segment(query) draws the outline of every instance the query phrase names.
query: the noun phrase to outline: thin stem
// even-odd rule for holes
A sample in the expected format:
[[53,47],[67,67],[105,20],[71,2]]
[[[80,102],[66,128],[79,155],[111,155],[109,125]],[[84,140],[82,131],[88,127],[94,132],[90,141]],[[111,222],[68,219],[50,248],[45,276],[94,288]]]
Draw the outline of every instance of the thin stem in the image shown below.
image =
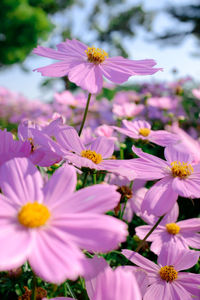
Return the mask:
[[35,273],[33,272],[32,287],[32,289],[31,300],[36,300],[36,295],[37,291],[36,287],[37,289],[37,279]]
[[93,176],[93,183],[96,184],[96,173],[94,173]]
[[80,136],[85,123],[86,118],[88,110],[91,97],[91,93],[89,93],[88,96],[87,103],[85,109],[83,118],[80,129],[79,130],[78,136],[79,135]]
[[83,180],[82,189],[85,185],[87,181],[88,173],[88,172],[85,172]]
[[70,294],[73,299],[77,299],[76,298],[68,282],[66,280],[65,284]]
[[134,181],[132,180],[130,183],[129,188],[132,189]]
[[128,199],[129,198],[125,197],[125,201],[122,212],[121,213],[120,219],[121,219],[122,221],[123,217],[126,207]]
[[121,146],[120,144],[120,159],[122,159],[123,161],[124,157],[124,150]]
[[139,244],[135,251],[135,252],[139,252],[139,251],[143,246],[145,242],[147,239],[151,234],[157,227],[160,223],[164,217],[166,215],[164,215],[160,217],[156,223],[152,228],[146,235],[144,238]]

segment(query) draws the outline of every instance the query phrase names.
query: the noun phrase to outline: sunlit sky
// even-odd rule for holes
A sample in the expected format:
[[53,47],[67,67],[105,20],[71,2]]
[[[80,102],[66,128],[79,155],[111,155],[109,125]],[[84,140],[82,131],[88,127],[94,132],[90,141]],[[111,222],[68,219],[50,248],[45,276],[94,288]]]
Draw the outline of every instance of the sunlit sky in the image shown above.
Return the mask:
[[[182,44],[176,47],[172,46],[164,47],[158,43],[147,40],[147,35],[142,29],[138,29],[137,37],[134,40],[126,39],[125,44],[131,59],[137,59],[152,58],[156,60],[159,67],[161,67],[165,70],[152,76],[139,77],[135,77],[131,80],[138,81],[150,80],[156,81],[173,80],[174,76],[172,73],[172,69],[176,68],[178,71],[177,77],[183,77],[188,75],[194,77],[198,82],[200,77],[200,58],[194,57],[193,53],[198,51],[195,39],[191,37],[186,38]],[[63,87],[61,82],[56,85],[53,90],[45,91],[40,89],[40,85],[44,78],[38,73],[36,72],[24,73],[19,66],[16,65],[0,72],[0,85],[8,88],[14,91],[22,93],[31,99],[38,98],[44,100],[50,100],[54,92],[62,90]],[[186,0],[142,0],[136,0],[135,3],[143,3],[146,10],[160,10],[167,7],[170,3],[175,4],[194,3],[198,1]],[[167,27],[173,27],[180,23],[178,23],[171,18],[165,13],[163,12],[158,15],[153,24],[154,29],[158,32],[162,32]],[[52,63],[52,60],[33,55],[28,57],[25,63],[30,69],[32,69]],[[72,18],[77,15],[77,27],[74,28],[75,32],[80,34],[81,26],[85,16],[81,13],[81,9],[76,8],[72,13]],[[59,27],[64,17],[60,17],[59,14],[53,18],[54,25],[56,25],[55,30],[59,31]],[[52,35],[51,33],[48,42],[44,43],[46,46],[50,42]],[[87,4],[94,1],[93,0],[89,0]],[[134,2],[130,0],[129,2],[132,3]]]

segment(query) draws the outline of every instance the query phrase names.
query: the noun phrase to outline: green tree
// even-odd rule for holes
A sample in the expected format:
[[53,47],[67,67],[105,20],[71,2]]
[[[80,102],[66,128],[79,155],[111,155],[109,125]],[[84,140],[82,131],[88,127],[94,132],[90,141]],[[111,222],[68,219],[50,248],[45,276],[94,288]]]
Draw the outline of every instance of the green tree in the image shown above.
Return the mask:
[[73,3],[73,1],[59,0],[61,1],[51,0],[5,0],[0,0],[0,5],[0,66],[7,66],[12,64],[17,63],[23,62],[26,57],[37,44],[41,40],[47,39],[49,33],[54,27],[49,18],[49,14],[53,14],[60,10],[65,8]]

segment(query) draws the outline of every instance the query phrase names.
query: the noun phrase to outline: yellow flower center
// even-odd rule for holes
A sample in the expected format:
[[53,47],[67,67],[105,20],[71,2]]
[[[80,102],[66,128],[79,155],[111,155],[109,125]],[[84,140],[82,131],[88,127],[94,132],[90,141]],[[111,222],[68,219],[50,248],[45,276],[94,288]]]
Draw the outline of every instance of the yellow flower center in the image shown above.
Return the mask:
[[39,227],[45,225],[47,221],[50,217],[50,213],[47,207],[44,205],[37,202],[31,203],[30,202],[23,206],[22,207],[18,214],[18,219],[19,223],[26,227],[32,228]]
[[87,53],[88,61],[95,64],[99,64],[103,63],[106,58],[108,58],[108,54],[103,50],[99,48],[95,48],[93,45],[92,47],[88,47],[87,50],[85,50],[86,55]]
[[167,225],[166,223],[166,228],[168,232],[169,233],[175,235],[179,233],[180,229],[180,227],[175,223],[168,223]]
[[98,164],[102,161],[102,155],[91,150],[84,150],[81,152],[81,156],[86,158],[90,159],[93,163]]
[[174,268],[174,267],[170,265],[171,266],[167,266],[161,267],[161,268],[159,273],[161,278],[162,279],[168,282],[172,282],[173,280],[177,279],[178,275],[178,273]]
[[193,173],[193,167],[191,165],[184,162],[181,163],[180,161],[173,161],[171,164],[171,170],[173,177],[180,177],[182,179],[186,178]]
[[139,133],[141,135],[145,137],[147,137],[150,133],[151,130],[148,128],[140,128]]

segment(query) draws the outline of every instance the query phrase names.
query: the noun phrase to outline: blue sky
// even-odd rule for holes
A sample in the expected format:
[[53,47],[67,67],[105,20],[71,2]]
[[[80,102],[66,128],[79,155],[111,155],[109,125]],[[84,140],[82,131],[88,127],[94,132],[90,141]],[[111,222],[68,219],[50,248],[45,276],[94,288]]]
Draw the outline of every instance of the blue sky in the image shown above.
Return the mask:
[[[156,60],[159,67],[161,67],[165,70],[152,76],[139,77],[135,77],[131,80],[138,81],[150,80],[154,81],[158,80],[162,81],[167,80],[173,80],[174,76],[171,71],[174,67],[179,70],[178,77],[190,75],[198,81],[200,77],[200,58],[197,58],[191,55],[195,50],[197,51],[195,38],[190,37],[185,39],[185,41],[180,45],[176,47],[161,47],[159,43],[151,42],[146,40],[147,36],[142,29],[138,29],[138,37],[133,40],[127,39],[125,40],[125,44],[132,59],[137,59],[152,58]],[[36,72],[26,73],[21,70],[19,66],[16,65],[12,67],[0,72],[0,85],[8,88],[14,91],[21,92],[31,99],[35,99],[50,100],[54,92],[63,89],[62,83],[58,82],[53,89],[45,92],[39,88],[40,84],[43,79],[41,75]],[[160,10],[166,7],[171,3],[178,4],[188,3],[188,0],[159,0],[161,1],[153,0],[137,0],[133,3],[140,3],[142,2],[147,10]],[[154,22],[154,27],[157,32],[161,32],[168,26],[177,26],[177,23],[172,20],[164,13],[160,13]],[[51,60],[35,56],[29,56],[26,61],[26,65],[31,69],[46,65],[52,62]],[[58,15],[53,20],[56,26],[55,30],[59,31],[59,26],[63,19]],[[72,18],[76,15],[84,17],[77,8],[73,13]],[[82,23],[78,17],[79,22],[74,30],[78,32]],[[190,0],[190,3],[197,2]],[[88,0],[89,3],[94,0]],[[50,41],[52,36],[50,35],[49,40]],[[43,44],[48,45],[48,42]],[[128,2],[132,3],[131,0]]]

